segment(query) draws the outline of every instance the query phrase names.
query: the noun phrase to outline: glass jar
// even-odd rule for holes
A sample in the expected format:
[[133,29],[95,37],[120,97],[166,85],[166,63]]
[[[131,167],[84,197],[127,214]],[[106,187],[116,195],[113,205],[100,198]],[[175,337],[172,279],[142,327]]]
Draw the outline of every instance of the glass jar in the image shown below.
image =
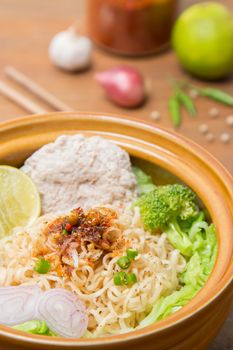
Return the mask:
[[172,26],[175,18],[178,0],[88,0],[88,28],[89,34],[93,41],[105,48],[120,54],[133,55],[142,55],[151,53],[165,48],[169,43]]

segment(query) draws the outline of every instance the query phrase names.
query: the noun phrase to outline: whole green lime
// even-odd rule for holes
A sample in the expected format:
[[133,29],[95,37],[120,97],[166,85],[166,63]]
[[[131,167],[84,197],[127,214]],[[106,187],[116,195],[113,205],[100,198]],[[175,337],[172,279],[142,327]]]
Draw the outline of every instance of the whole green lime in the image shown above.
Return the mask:
[[172,35],[172,41],[174,49],[181,63],[188,71],[197,76],[206,79],[218,79],[226,76],[233,71],[233,14],[224,6],[215,2],[204,2],[194,5],[185,10],[176,21]]

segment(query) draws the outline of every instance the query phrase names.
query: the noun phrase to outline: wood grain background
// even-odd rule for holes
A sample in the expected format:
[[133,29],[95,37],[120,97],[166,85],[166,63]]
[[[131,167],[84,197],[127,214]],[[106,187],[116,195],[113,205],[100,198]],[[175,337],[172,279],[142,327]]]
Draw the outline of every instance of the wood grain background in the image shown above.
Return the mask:
[[[2,68],[6,65],[11,65],[23,71],[37,82],[52,92],[76,110],[86,110],[106,112],[115,112],[137,117],[148,121],[151,110],[158,110],[161,114],[160,124],[167,127],[171,126],[167,110],[167,101],[171,92],[167,77],[172,76],[177,78],[190,77],[182,71],[174,55],[171,51],[158,55],[133,60],[111,55],[98,49],[95,50],[92,70],[79,74],[71,75],[58,70],[50,63],[47,53],[48,44],[53,35],[57,32],[64,29],[77,19],[81,22],[84,18],[85,8],[85,0],[51,0],[45,1],[33,0],[0,0],[0,78],[7,80],[4,76]],[[206,148],[213,154],[233,173],[233,128],[226,127],[225,120],[226,115],[233,114],[233,109],[220,106],[215,103],[201,99],[197,101],[199,115],[195,120],[191,120],[188,116],[184,114],[184,121],[179,132],[191,138]],[[109,68],[120,63],[126,63],[139,68],[150,83],[150,97],[148,101],[142,108],[134,110],[124,110],[114,105],[106,99],[102,90],[93,79],[93,73]],[[0,121],[24,115],[27,113],[0,95]],[[198,128],[201,123],[207,123],[210,129],[217,139],[211,144],[199,133]],[[220,87],[233,94],[233,79],[213,84],[212,85]],[[232,138],[231,144],[226,145],[219,142],[219,135],[225,131],[231,132]],[[218,106],[221,112],[220,117],[214,120],[209,117],[208,110],[213,106]],[[233,9],[233,0],[220,1]],[[181,7],[186,6],[196,1],[182,0]],[[19,88],[19,91],[25,91]]]
[[[49,42],[55,33],[66,28],[73,22],[77,20],[82,24],[85,11],[85,0],[0,0],[0,78],[9,82],[3,73],[4,65],[11,65],[25,73],[76,110],[84,110],[106,112],[115,112],[139,118],[148,122],[150,112],[157,109],[161,115],[160,125],[171,127],[167,110],[167,101],[171,92],[167,77],[172,76],[176,78],[187,78],[201,86],[205,85],[188,76],[180,67],[173,53],[169,51],[162,54],[133,60],[111,55],[96,48],[94,54],[92,70],[78,74],[67,74],[55,68],[48,59],[47,50]],[[227,115],[233,115],[233,110],[203,99],[198,99],[197,103],[199,112],[197,119],[191,119],[185,114],[184,121],[179,132],[191,138],[211,152],[233,173],[233,127],[226,126],[225,119]],[[94,72],[104,70],[120,63],[125,63],[139,68],[150,83],[150,97],[148,101],[142,108],[134,110],[124,110],[114,105],[106,99],[102,90],[93,79]],[[228,350],[233,349],[233,320],[231,316],[210,350]],[[0,95],[0,122],[25,115],[27,113]],[[201,123],[207,123],[215,136],[215,141],[209,144],[197,129]],[[210,85],[220,87],[233,94],[233,77],[227,80]],[[231,144],[222,144],[219,140],[220,133],[228,131],[232,137]],[[209,116],[208,111],[213,106],[220,108],[220,116],[214,119]],[[225,4],[233,10],[233,0],[222,0],[218,1]],[[190,0],[182,0],[181,8],[198,1]],[[15,84],[10,82],[15,88],[24,93],[26,92]]]

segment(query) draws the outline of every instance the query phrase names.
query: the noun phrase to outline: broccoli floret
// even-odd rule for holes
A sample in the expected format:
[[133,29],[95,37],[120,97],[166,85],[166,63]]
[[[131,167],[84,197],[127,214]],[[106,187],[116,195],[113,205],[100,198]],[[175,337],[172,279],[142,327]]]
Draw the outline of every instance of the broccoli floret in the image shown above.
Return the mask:
[[174,248],[178,249],[184,256],[189,257],[193,255],[193,245],[187,233],[181,227],[180,222],[182,222],[184,227],[185,220],[190,224],[197,216],[198,212],[198,208],[195,202],[196,196],[189,188],[180,184],[172,184],[174,185],[158,186],[152,191],[143,195],[137,199],[134,205],[139,207],[143,223],[145,228],[153,233],[154,232],[159,229],[163,230],[167,235],[168,239]]
[[182,220],[187,220],[197,215],[198,209],[195,200],[196,196],[189,188],[183,185],[179,184],[171,184],[173,185],[159,186],[152,191],[140,197],[133,205],[139,207],[143,223],[145,228],[153,232],[158,229],[163,229],[170,223],[174,221],[179,218]]

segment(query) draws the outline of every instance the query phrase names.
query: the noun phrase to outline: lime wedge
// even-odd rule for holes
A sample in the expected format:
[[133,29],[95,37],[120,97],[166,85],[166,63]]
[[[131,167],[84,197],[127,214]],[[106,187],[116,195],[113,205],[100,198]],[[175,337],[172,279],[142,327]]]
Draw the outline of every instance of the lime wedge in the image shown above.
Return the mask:
[[36,187],[30,178],[20,170],[16,168],[9,166],[0,166],[0,238],[4,237],[3,236],[11,234],[13,228],[19,226],[25,226],[34,222],[36,218],[40,215],[41,208],[40,197]]

